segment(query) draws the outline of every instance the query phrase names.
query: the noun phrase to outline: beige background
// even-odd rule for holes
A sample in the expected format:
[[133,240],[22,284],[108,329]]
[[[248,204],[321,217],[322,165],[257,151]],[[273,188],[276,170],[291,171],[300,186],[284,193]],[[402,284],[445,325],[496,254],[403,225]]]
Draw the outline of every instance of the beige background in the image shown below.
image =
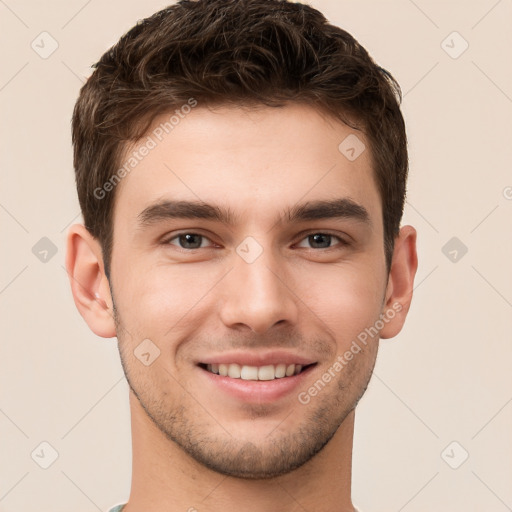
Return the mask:
[[[310,3],[324,12],[329,19],[352,33],[398,80],[404,91],[403,108],[410,140],[411,171],[405,221],[418,229],[419,266],[413,303],[406,327],[396,339],[383,341],[373,380],[358,409],[354,453],[353,502],[364,512],[456,512],[512,510],[512,236],[512,73],[510,64],[512,55],[511,0],[435,1],[418,0],[372,1],[315,0]],[[3,251],[0,278],[2,337],[0,364],[0,511],[100,512],[128,498],[131,464],[127,386],[120,366],[115,340],[103,340],[91,333],[75,309],[63,265],[66,228],[79,217],[72,165],[69,118],[81,84],[90,73],[89,66],[135,22],[168,4],[157,0],[73,1],[0,0],[0,26],[2,57],[0,80],[1,131],[0,136],[1,175],[0,212]],[[31,250],[45,236],[55,244],[58,253],[42,262]],[[48,50],[52,43],[45,31],[59,44],[57,50],[45,60],[31,48],[32,41]],[[459,247],[455,263],[453,248],[441,249],[455,236]],[[51,452],[45,440],[59,455],[47,470],[39,465],[50,462]],[[451,57],[463,49],[466,40],[470,47],[456,59]],[[461,462],[466,451],[470,457],[457,469],[451,468]],[[469,251],[461,257],[462,242]]]

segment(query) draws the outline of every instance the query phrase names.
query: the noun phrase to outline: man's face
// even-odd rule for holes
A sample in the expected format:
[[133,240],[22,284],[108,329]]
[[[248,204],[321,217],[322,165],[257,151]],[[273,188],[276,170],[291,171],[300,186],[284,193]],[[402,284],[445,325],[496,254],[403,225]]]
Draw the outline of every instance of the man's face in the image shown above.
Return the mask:
[[[325,446],[354,407],[367,386],[377,354],[378,337],[374,337],[337,372],[331,369],[362,331],[375,324],[384,308],[387,279],[384,253],[381,202],[372,172],[368,148],[352,162],[337,147],[354,130],[328,119],[309,107],[297,105],[253,111],[232,108],[204,109],[199,105],[161,141],[149,133],[157,143],[116,189],[111,280],[121,358],[128,382],[140,402],[139,415],[144,409],[159,429],[200,463],[227,475],[250,478],[266,478],[283,474],[304,464]],[[330,369],[334,377],[306,401],[303,395]],[[172,205],[175,201],[205,203],[212,206],[193,217],[191,207]],[[282,377],[283,365],[291,372],[293,362],[304,366],[300,374]],[[229,214],[230,220],[207,215],[214,207]],[[231,377],[213,373],[221,363],[226,365]],[[328,209],[318,207],[335,201]],[[167,114],[154,125],[169,119]],[[247,379],[237,378],[239,370]]]

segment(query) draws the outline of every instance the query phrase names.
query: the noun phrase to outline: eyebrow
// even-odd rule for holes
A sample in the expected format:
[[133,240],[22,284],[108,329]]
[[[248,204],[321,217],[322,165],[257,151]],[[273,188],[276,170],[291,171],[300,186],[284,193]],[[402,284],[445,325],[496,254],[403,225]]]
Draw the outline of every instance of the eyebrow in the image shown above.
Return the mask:
[[[165,200],[146,207],[138,216],[138,223],[141,228],[146,227],[163,220],[172,219],[201,219],[214,221],[229,225],[234,225],[239,217],[230,209],[199,201]],[[344,219],[355,220],[371,227],[370,215],[365,207],[348,198],[337,198],[339,199],[309,201],[285,210],[282,216],[277,222],[297,223],[303,221],[309,221],[327,219]]]

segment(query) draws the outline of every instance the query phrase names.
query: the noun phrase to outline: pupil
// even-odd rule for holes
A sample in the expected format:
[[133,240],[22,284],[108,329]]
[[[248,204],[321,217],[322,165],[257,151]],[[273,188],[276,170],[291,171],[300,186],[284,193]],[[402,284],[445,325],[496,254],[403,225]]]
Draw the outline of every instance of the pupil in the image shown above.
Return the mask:
[[[186,234],[180,236],[180,242],[183,247],[183,245],[187,246],[184,248],[199,248],[201,245],[200,235],[194,234]],[[196,239],[195,244],[194,242],[194,238]]]
[[311,236],[310,237],[310,242],[312,239],[312,245],[318,247],[320,246],[324,248],[329,247],[330,243],[330,239],[331,237],[330,235],[322,234],[315,234]]

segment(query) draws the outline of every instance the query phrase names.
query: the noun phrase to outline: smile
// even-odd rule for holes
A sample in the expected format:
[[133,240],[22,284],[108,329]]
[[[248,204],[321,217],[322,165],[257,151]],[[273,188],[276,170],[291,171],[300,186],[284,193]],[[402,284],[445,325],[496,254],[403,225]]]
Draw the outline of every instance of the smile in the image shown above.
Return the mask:
[[214,374],[235,379],[258,381],[267,381],[289,377],[299,374],[311,365],[291,364],[287,364],[283,363],[260,366],[241,365],[236,363],[224,364],[215,364],[199,364],[202,368]]

